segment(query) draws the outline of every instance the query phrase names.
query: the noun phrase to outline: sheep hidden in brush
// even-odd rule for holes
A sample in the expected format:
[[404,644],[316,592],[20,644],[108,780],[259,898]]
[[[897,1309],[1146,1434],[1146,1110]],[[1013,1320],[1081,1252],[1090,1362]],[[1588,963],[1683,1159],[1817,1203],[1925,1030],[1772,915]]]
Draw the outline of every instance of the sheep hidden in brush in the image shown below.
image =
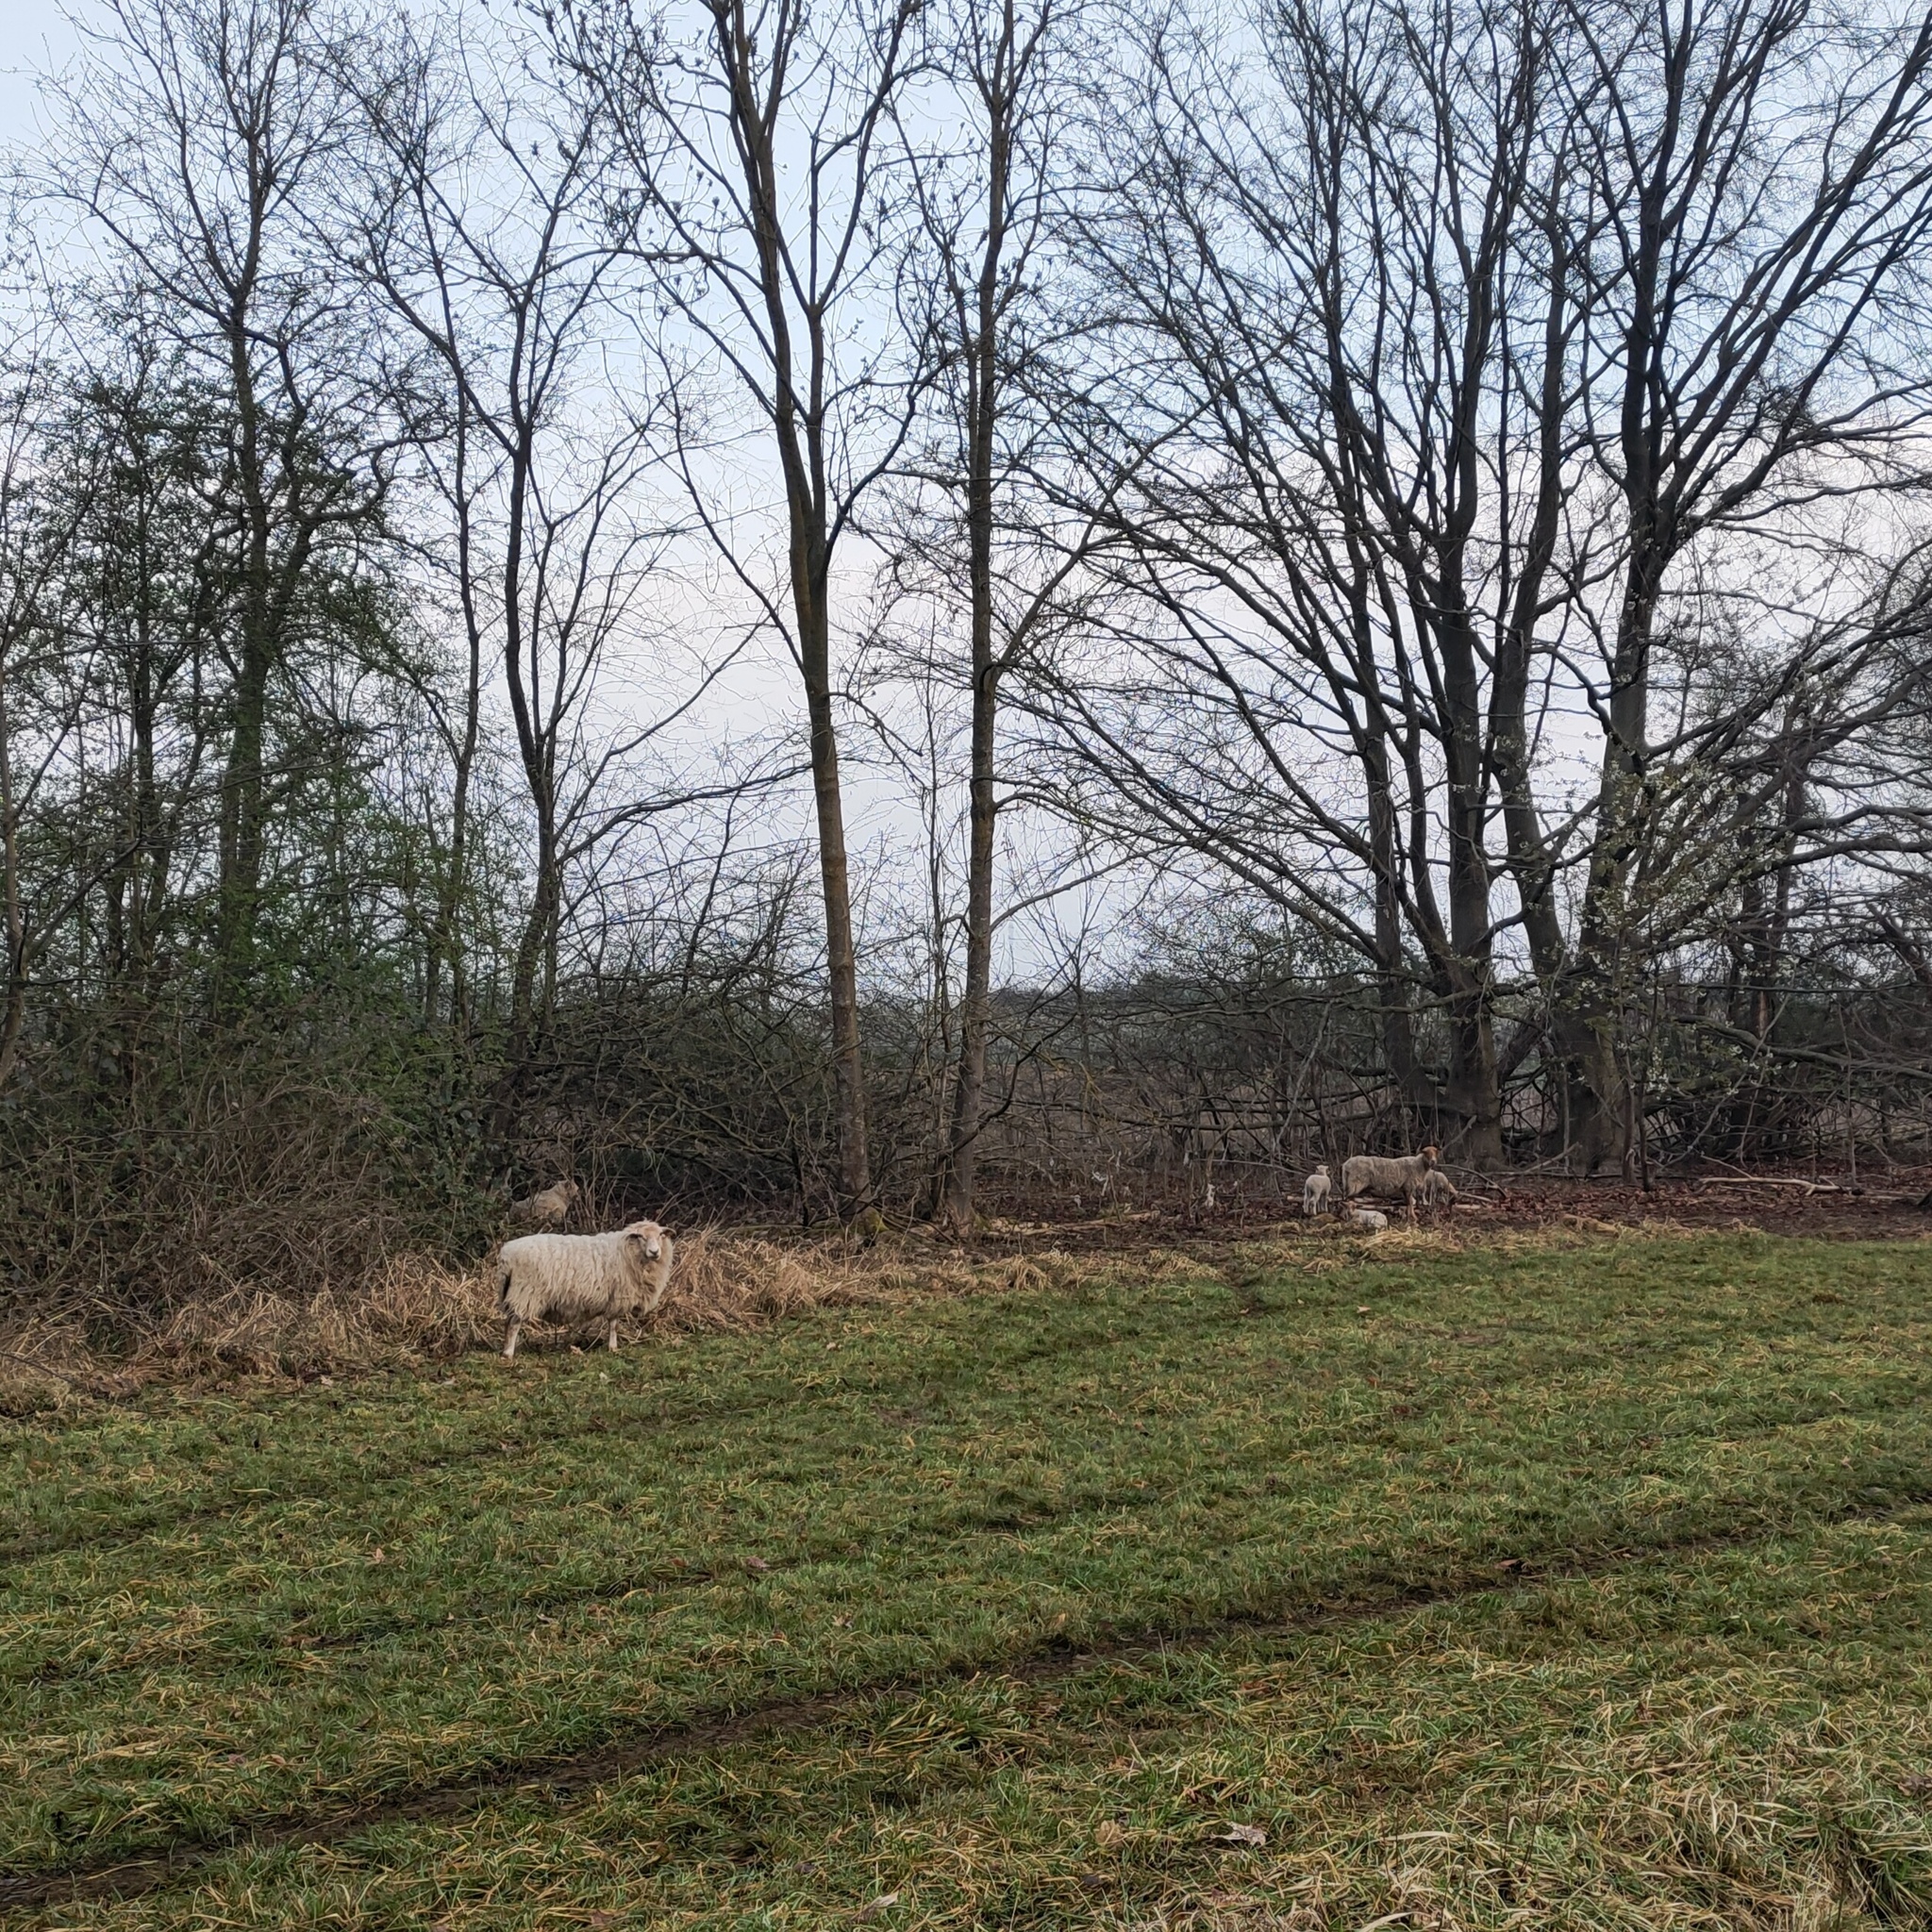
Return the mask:
[[1302,1211],[1305,1218],[1314,1218],[1327,1211],[1332,1184],[1326,1165],[1318,1165],[1305,1180],[1302,1198]]
[[560,1230],[565,1224],[572,1209],[581,1198],[582,1190],[575,1180],[566,1179],[511,1204],[508,1211],[508,1218],[512,1225],[536,1230]]
[[1344,1201],[1352,1202],[1363,1195],[1403,1200],[1411,1221],[1415,1219],[1416,1203],[1427,1177],[1440,1162],[1440,1149],[1429,1145],[1417,1154],[1397,1158],[1353,1156],[1343,1163],[1342,1174]]
[[614,1232],[592,1235],[534,1234],[505,1241],[498,1256],[498,1299],[507,1323],[504,1359],[513,1358],[522,1325],[532,1321],[594,1319],[608,1324],[608,1347],[615,1353],[620,1321],[650,1315],[659,1306],[667,1290],[675,1257],[675,1242],[659,1224],[644,1220]]

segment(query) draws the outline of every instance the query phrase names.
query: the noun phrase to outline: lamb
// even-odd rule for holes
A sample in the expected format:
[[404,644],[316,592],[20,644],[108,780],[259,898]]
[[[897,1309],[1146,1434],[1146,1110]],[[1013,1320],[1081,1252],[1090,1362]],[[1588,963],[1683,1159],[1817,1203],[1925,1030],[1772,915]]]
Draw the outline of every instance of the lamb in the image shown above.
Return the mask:
[[575,1180],[566,1179],[511,1204],[508,1217],[513,1225],[543,1230],[556,1230],[563,1227],[573,1208],[581,1198],[582,1190]]
[[1352,1224],[1358,1228],[1371,1232],[1377,1232],[1386,1229],[1388,1224],[1386,1215],[1378,1210],[1357,1208],[1350,1209],[1350,1218]]
[[654,1312],[666,1293],[675,1257],[674,1241],[658,1223],[641,1220],[615,1232],[580,1236],[543,1232],[506,1241],[498,1256],[499,1301],[508,1324],[503,1358],[513,1358],[522,1324],[550,1317],[592,1318],[608,1323],[608,1348],[615,1354],[620,1318]]
[[1327,1166],[1319,1164],[1305,1180],[1302,1201],[1302,1210],[1305,1218],[1312,1218],[1326,1212],[1331,1183]]
[[1440,1149],[1426,1145],[1420,1154],[1392,1158],[1369,1156],[1353,1156],[1342,1164],[1343,1197],[1351,1202],[1359,1195],[1371,1194],[1404,1200],[1411,1221],[1415,1219],[1415,1204],[1426,1176],[1440,1161]]
[[1436,1168],[1426,1173],[1419,1192],[1421,1206],[1433,1210],[1453,1207],[1458,1197],[1458,1191],[1442,1170]]

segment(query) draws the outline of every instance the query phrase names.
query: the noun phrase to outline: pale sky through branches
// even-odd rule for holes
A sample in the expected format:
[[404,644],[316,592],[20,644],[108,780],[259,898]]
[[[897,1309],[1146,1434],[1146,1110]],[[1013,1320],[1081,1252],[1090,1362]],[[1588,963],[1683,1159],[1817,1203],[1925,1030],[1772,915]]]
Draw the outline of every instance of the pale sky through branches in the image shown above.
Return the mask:
[[62,10],[29,0],[9,0],[0,8],[0,127],[4,127],[8,145],[31,142],[40,125],[39,75],[58,70],[77,50],[80,38]]

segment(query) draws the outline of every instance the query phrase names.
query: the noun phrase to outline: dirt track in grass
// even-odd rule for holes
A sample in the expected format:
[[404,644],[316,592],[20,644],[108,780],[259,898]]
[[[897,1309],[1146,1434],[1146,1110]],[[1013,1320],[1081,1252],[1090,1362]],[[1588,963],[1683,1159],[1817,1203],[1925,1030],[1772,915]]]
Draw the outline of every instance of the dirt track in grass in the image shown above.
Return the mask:
[[1424,1581],[1389,1581],[1347,1600],[1254,1610],[1202,1625],[1136,1632],[1075,1648],[1056,1643],[1030,1653],[965,1661],[936,1671],[807,1698],[785,1699],[698,1721],[620,1738],[582,1753],[502,1765],[486,1775],[390,1800],[311,1816],[240,1822],[213,1840],[184,1840],[150,1857],[0,1877],[0,1912],[88,1898],[135,1898],[192,1877],[196,1870],[242,1847],[258,1853],[290,1847],[329,1845],[384,1825],[441,1821],[512,1791],[565,1804],[580,1792],[656,1765],[725,1751],[756,1740],[821,1728],[874,1707],[927,1694],[939,1686],[991,1674],[1028,1684],[1074,1675],[1106,1663],[1162,1656],[1213,1642],[1238,1631],[1308,1634],[1404,1611],[1465,1601],[1482,1594],[1599,1577],[1618,1568],[1662,1558],[1695,1557],[1808,1528],[1893,1519],[1932,1503],[1930,1490],[1883,1507],[1854,1506],[1801,1523],[1752,1521],[1735,1527],[1591,1552],[1550,1551],[1497,1557],[1467,1574]]

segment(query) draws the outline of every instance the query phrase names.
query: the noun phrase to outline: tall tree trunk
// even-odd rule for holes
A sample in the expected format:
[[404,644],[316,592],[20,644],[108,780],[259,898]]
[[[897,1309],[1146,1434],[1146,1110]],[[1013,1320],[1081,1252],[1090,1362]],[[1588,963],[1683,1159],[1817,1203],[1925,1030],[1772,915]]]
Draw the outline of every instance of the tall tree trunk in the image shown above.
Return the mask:
[[253,972],[262,857],[262,821],[267,700],[275,650],[270,585],[273,518],[263,449],[264,426],[255,387],[245,308],[238,304],[230,336],[230,369],[238,424],[237,474],[245,534],[239,648],[234,666],[229,745],[222,781],[217,952],[217,1007],[232,1012],[243,1002]]
[[[1691,38],[1688,12],[1684,36],[1667,47],[1663,76],[1665,109],[1646,176],[1636,185],[1637,238],[1627,275],[1631,306],[1620,344],[1622,392],[1617,437],[1627,555],[1613,648],[1594,839],[1566,1006],[1582,1075],[1584,1108],[1579,1138],[1587,1171],[1613,1158],[1627,1164],[1632,1155],[1621,1038],[1620,974],[1630,913],[1628,891],[1637,841],[1647,732],[1648,683],[1657,602],[1674,543],[1661,500],[1662,360],[1670,305],[1659,296],[1666,254],[1668,207],[1684,114]],[[1667,11],[1659,15],[1667,41],[1672,31]]]
[[217,965],[220,1008],[231,1013],[244,1002],[254,969],[262,858],[264,764],[269,663],[256,638],[245,638],[231,694],[232,714],[228,752],[222,780]]
[[[554,958],[556,929],[561,909],[557,842],[556,738],[543,700],[538,662],[539,632],[525,629],[525,516],[533,487],[535,425],[526,417],[519,422],[511,453],[506,542],[500,568],[504,666],[521,758],[536,818],[536,881],[512,974],[511,1064],[505,1083],[505,1117],[536,1048],[540,1002],[537,988],[538,971]],[[525,661],[526,641],[531,662],[526,678]]]
[[1466,615],[1445,626],[1441,649],[1448,716],[1447,772],[1449,937],[1454,958],[1449,963],[1453,1106],[1461,1118],[1459,1153],[1469,1164],[1484,1172],[1502,1165],[1501,1099],[1493,1022],[1493,948],[1491,864],[1487,847],[1488,791],[1479,678]]
[[1555,1049],[1555,1077],[1563,1086],[1562,1117],[1567,1121],[1588,1108],[1580,1058],[1590,1044],[1564,1003],[1561,991],[1570,963],[1556,891],[1555,860],[1536,801],[1527,719],[1528,694],[1536,658],[1536,630],[1544,589],[1561,533],[1565,497],[1565,363],[1574,317],[1569,299],[1569,270],[1565,233],[1554,197],[1546,207],[1541,226],[1550,256],[1537,392],[1535,505],[1513,597],[1500,635],[1491,692],[1490,755],[1502,808],[1505,851],[1516,891],[1529,958],[1548,1013],[1546,1039]]
[[947,1224],[963,1236],[974,1224],[977,1145],[983,1121],[989,1033],[997,799],[994,768],[1000,667],[994,654],[993,573],[995,433],[1001,403],[1000,284],[1008,222],[1015,99],[1011,65],[1015,36],[1015,12],[1008,0],[991,81],[982,80],[982,97],[989,107],[987,222],[974,293],[974,332],[968,347],[968,511],[972,705],[970,735],[969,832],[965,974],[951,1137],[947,1155],[943,1212]]
[[[808,304],[804,314],[803,359],[807,384],[801,408],[789,301],[793,275],[782,235],[774,127],[756,80],[758,55],[741,0],[710,0],[726,75],[751,210],[751,231],[769,331],[774,427],[786,487],[790,573],[801,674],[807,699],[809,748],[827,950],[827,977],[832,1026],[841,1217],[849,1224],[874,1213],[855,942],[830,663],[830,525],[825,404],[830,355],[824,308]],[[774,88],[772,113],[782,95],[782,83]]]
[[[832,552],[865,493],[891,466],[911,427],[911,391],[883,418],[880,400],[892,392],[867,348],[858,355],[867,374],[841,367],[848,300],[876,321],[875,282],[895,220],[884,198],[878,143],[892,120],[921,0],[835,9],[752,7],[747,0],[707,0],[708,56],[660,39],[623,7],[591,10],[572,64],[616,109],[615,127],[637,165],[637,188],[675,240],[659,256],[658,298],[690,320],[743,382],[750,406],[770,429],[786,496],[791,623],[766,608],[794,655],[806,698],[832,1025],[840,1213],[846,1223],[875,1224],[856,954],[831,660]],[[691,165],[686,175],[660,165],[664,134]],[[884,431],[884,449],[861,453],[862,422]],[[730,518],[703,520],[728,556]]]
[[450,845],[439,888],[425,976],[425,1021],[433,1029],[442,1023],[441,978],[446,969],[449,979],[449,1024],[454,1033],[467,1028],[468,991],[460,926],[467,880],[470,790],[480,734],[483,626],[476,602],[476,562],[468,475],[472,408],[467,389],[458,384],[453,500],[456,507],[458,597],[463,615],[467,659],[462,732],[454,745]]
[[1634,491],[1630,540],[1632,552],[1612,660],[1608,720],[1598,795],[1597,823],[1574,967],[1568,977],[1565,1025],[1579,1065],[1586,1104],[1577,1139],[1587,1172],[1612,1161],[1627,1165],[1634,1153],[1627,1127],[1630,1110],[1620,1044],[1622,1026],[1621,985],[1633,910],[1629,902],[1633,862],[1643,833],[1643,788],[1650,648],[1662,567],[1655,504]]
[[809,729],[809,748],[826,937],[828,987],[831,1009],[841,1212],[848,1223],[863,1217],[872,1208],[872,1187],[856,956],[838,747],[829,667],[829,616],[823,575],[808,569],[794,578]]
[[[985,608],[980,608],[982,558],[976,528],[974,534],[973,708],[971,730],[968,880],[964,987],[951,1137],[946,1167],[944,1219],[957,1233],[969,1233],[974,1220],[977,1142],[983,1126],[990,1010],[996,817],[994,773],[997,671],[991,650],[990,557],[986,559]],[[987,518],[990,552],[991,501]]]
[[266,208],[274,170],[265,158],[266,131],[251,119],[242,144],[247,160],[247,194],[242,248],[230,276],[222,329],[236,423],[235,475],[243,543],[239,649],[235,662],[229,748],[222,780],[217,923],[216,1009],[234,1012],[245,999],[253,971],[260,881],[267,694],[278,644],[271,588],[275,512],[267,444],[274,434],[256,381],[256,298],[266,245]]
[[1404,916],[1399,889],[1400,862],[1396,843],[1396,814],[1385,750],[1379,740],[1369,741],[1364,759],[1369,778],[1368,816],[1374,894],[1374,926],[1378,1008],[1385,1062],[1406,1115],[1424,1102],[1424,1084],[1416,1054],[1410,980],[1405,967],[1403,944]]

